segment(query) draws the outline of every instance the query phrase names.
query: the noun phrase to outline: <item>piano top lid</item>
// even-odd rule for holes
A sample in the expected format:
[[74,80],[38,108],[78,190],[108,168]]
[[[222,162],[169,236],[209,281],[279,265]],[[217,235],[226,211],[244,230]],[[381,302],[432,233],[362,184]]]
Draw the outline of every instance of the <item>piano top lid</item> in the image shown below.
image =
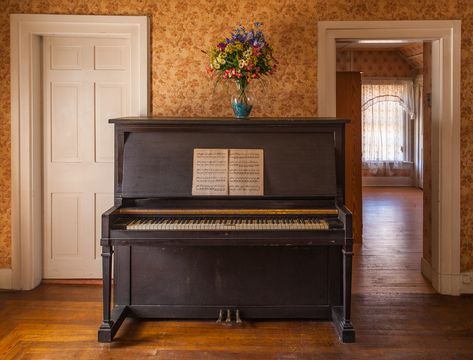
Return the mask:
[[110,119],[109,123],[120,125],[138,125],[143,124],[172,125],[226,125],[237,126],[260,125],[280,125],[303,126],[317,124],[317,125],[324,124],[330,125],[346,123],[350,123],[350,119],[331,117],[252,117],[248,119],[240,119],[232,117],[179,117],[157,116],[136,116],[134,117],[125,117]]

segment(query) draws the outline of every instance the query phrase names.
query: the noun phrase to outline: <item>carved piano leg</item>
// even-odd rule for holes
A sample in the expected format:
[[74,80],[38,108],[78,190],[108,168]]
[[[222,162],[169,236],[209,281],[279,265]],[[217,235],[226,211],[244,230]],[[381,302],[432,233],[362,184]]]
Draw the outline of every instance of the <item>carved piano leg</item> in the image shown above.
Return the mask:
[[102,246],[103,281],[103,320],[98,332],[98,342],[111,342],[116,333],[126,317],[128,313],[128,309],[127,306],[114,306],[112,311],[111,296],[112,288],[111,284],[112,270],[112,258],[113,250],[111,246]]
[[102,246],[102,251],[103,279],[103,320],[98,333],[98,340],[101,342],[112,342],[112,337],[111,330],[113,325],[113,321],[111,319],[111,282],[112,260],[112,253],[113,251],[111,246]]
[[351,298],[352,276],[352,258],[353,254],[352,249],[352,244],[345,246],[342,251],[343,261],[343,307],[333,307],[332,312],[332,316],[338,335],[342,342],[347,343],[355,342],[355,331],[351,321]]

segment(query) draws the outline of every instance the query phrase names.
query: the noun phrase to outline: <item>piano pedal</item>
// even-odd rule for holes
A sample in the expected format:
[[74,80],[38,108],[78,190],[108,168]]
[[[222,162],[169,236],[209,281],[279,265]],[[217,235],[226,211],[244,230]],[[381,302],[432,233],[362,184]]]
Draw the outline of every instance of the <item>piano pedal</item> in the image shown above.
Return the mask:
[[219,309],[218,318],[216,322],[217,323],[222,323],[223,317],[223,310],[221,309]]
[[226,325],[231,325],[232,320],[231,319],[231,310],[229,309],[227,309],[225,324],[226,322]]
[[240,316],[240,312],[238,308],[236,311],[236,324],[242,324],[242,320]]
[[223,324],[227,326],[239,325],[243,324],[243,322],[240,315],[240,310],[236,308],[235,315],[235,320],[233,323],[232,318],[232,310],[228,309],[226,311],[226,316],[224,321],[223,319],[224,315],[224,311],[221,309],[219,309],[218,318],[215,323]]

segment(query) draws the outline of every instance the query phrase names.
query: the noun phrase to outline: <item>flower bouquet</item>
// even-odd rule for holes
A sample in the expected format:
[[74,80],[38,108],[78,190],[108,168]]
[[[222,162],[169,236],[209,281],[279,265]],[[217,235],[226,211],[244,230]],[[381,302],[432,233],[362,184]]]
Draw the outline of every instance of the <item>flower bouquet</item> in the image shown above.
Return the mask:
[[241,25],[234,29],[230,36],[219,41],[217,45],[211,48],[208,54],[210,58],[210,64],[207,69],[208,73],[216,79],[217,83],[223,80],[231,80],[235,82],[236,86],[236,92],[232,97],[231,102],[234,113],[237,118],[247,118],[252,110],[253,104],[252,99],[248,92],[249,85],[252,81],[273,73],[276,68],[276,60],[273,58],[271,46],[267,43],[263,34],[260,29],[261,23],[256,22],[253,29],[248,30]]

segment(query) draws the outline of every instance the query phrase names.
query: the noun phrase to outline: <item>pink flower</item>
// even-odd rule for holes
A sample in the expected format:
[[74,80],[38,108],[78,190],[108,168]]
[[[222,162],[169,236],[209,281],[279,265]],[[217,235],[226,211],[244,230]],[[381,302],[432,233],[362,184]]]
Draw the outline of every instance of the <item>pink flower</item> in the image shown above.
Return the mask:
[[257,46],[254,46],[253,49],[253,55],[255,56],[259,56],[261,52],[261,48]]

